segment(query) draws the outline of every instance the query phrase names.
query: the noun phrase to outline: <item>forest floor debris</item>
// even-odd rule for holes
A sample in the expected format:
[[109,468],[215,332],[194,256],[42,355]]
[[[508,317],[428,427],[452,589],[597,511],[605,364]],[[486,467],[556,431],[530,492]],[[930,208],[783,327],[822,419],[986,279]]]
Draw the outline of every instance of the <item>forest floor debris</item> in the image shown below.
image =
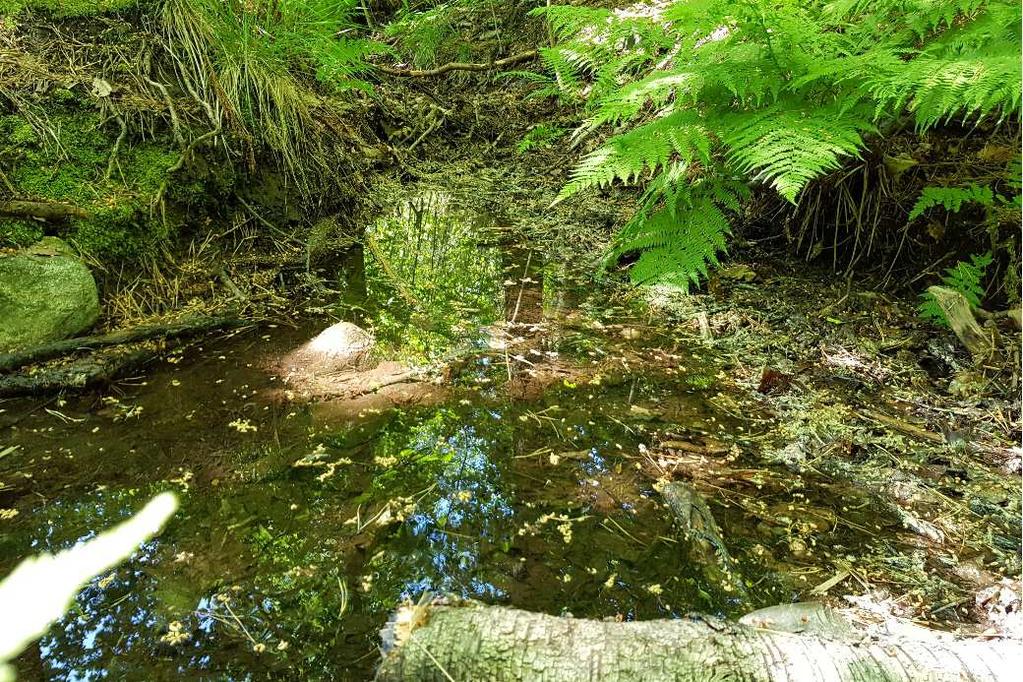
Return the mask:
[[[754,438],[755,459],[773,460],[803,475],[822,475],[838,484],[868,491],[864,504],[887,504],[904,523],[903,549],[859,558],[855,568],[834,556],[835,575],[855,575],[862,586],[886,590],[904,614],[925,621],[980,623],[980,630],[996,627],[992,614],[980,606],[984,594],[1003,581],[1019,594],[1021,497],[1018,477],[1020,417],[1018,336],[1006,337],[1006,360],[1002,366],[977,366],[951,333],[927,328],[907,302],[813,276],[793,277],[752,260],[760,282],[756,287],[721,277],[706,295],[678,296],[664,290],[649,292],[653,307],[698,338],[702,313],[714,331],[713,348],[732,360],[718,378],[720,403],[744,414],[762,413],[770,420]],[[663,448],[657,469],[687,476],[699,486],[711,474],[716,495],[744,480],[743,471],[724,458]],[[728,495],[728,503],[748,507],[756,498]],[[795,513],[799,524],[814,518],[805,511]],[[971,388],[960,388],[968,376]]]

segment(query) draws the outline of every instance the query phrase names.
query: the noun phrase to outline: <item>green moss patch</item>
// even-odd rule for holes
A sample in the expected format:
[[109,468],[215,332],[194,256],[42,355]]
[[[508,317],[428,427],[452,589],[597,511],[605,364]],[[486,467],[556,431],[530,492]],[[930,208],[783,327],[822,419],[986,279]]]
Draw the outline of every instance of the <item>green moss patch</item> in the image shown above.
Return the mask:
[[56,17],[78,17],[114,13],[134,8],[145,0],[0,0],[0,16],[14,16],[26,9],[45,11]]
[[[0,139],[7,140],[0,153],[13,162],[6,175],[20,197],[35,199],[46,199],[70,203],[85,209],[91,217],[67,227],[66,236],[81,250],[102,258],[129,260],[143,256],[170,235],[168,227],[151,207],[168,176],[168,169],[176,163],[179,153],[168,140],[164,146],[157,140],[122,144],[111,162],[118,132],[116,124],[109,122],[104,126],[98,113],[71,110],[51,113],[47,131],[36,130],[22,117],[15,115],[0,116]],[[7,223],[12,234],[3,240],[10,245],[21,245],[37,234],[22,223]],[[186,185],[180,188],[189,197],[195,194],[196,188]],[[176,187],[169,185],[168,194],[173,194]]]

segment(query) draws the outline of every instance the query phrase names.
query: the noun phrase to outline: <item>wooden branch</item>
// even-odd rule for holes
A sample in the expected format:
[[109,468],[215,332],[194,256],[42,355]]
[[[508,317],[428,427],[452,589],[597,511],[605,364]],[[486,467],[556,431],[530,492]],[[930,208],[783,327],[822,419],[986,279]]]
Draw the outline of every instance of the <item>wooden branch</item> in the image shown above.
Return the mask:
[[947,322],[953,331],[974,358],[990,358],[995,348],[994,338],[980,326],[975,318],[973,307],[962,293],[950,288],[938,286],[931,286],[926,290],[934,299],[944,314]]
[[68,339],[12,353],[0,355],[0,372],[6,372],[31,363],[43,361],[74,352],[160,338],[176,338],[215,330],[243,326],[246,321],[230,317],[200,317],[170,324],[145,326],[98,335]]
[[433,69],[422,70],[408,69],[397,69],[381,65],[376,68],[386,74],[395,76],[412,77],[435,77],[453,71],[460,71],[481,72],[501,68],[534,59],[538,56],[537,50],[531,50],[494,61],[483,63],[450,62]]
[[19,218],[36,218],[53,222],[62,222],[72,219],[84,219],[91,216],[87,211],[75,205],[59,202],[43,200],[15,200],[0,201],[0,216],[5,216]]
[[908,422],[868,408],[860,408],[858,411],[860,415],[889,427],[906,435],[937,444],[944,444],[946,441],[945,437],[941,434],[930,431],[924,428]]

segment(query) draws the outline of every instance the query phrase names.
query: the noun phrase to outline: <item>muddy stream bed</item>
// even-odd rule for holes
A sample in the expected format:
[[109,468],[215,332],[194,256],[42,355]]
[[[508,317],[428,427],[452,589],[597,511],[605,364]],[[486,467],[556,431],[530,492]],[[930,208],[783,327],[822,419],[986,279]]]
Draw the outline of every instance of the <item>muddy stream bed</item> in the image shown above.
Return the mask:
[[[159,490],[177,491],[182,507],[160,536],[119,568],[90,582],[67,617],[18,661],[19,679],[369,679],[378,659],[379,630],[398,602],[444,593],[538,611],[595,618],[648,619],[698,612],[737,616],[752,609],[812,596],[811,589],[836,575],[836,567],[903,541],[904,522],[877,497],[840,479],[763,460],[760,443],[778,423],[770,413],[736,408],[718,383],[732,361],[685,330],[671,330],[624,293],[567,277],[571,269],[513,239],[496,221],[453,209],[433,195],[375,223],[365,250],[351,251],[318,301],[289,320],[260,325],[172,352],[142,375],[98,393],[64,399],[6,401],[0,407],[1,445],[15,448],[0,461],[0,508],[10,510],[0,526],[0,575],[28,554],[65,548],[128,516]],[[279,359],[337,320],[349,320],[375,332],[377,358],[443,370],[424,372],[413,388],[357,401],[306,399],[275,370]],[[695,479],[721,529],[743,589],[737,591],[694,562],[654,484],[658,476]]]

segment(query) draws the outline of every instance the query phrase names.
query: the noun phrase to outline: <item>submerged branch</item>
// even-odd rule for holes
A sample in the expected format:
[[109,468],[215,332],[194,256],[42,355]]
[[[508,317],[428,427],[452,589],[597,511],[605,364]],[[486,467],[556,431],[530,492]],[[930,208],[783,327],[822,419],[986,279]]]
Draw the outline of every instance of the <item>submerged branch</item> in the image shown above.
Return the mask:
[[242,326],[246,321],[231,317],[202,317],[180,322],[160,325],[151,325],[99,335],[68,339],[12,353],[0,355],[0,371],[8,371],[32,363],[50,359],[75,352],[160,338],[176,338],[215,330]]

